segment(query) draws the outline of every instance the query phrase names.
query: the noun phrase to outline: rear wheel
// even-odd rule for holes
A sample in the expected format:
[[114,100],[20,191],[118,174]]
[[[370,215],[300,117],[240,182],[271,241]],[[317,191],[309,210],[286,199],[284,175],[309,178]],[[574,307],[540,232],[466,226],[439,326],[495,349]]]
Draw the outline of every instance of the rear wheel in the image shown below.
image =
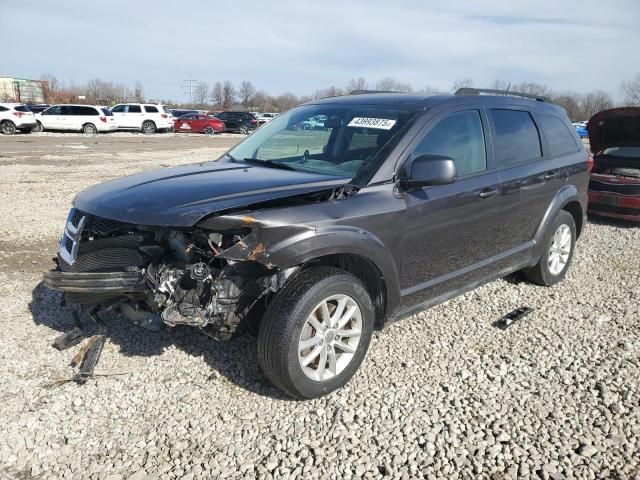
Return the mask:
[[545,286],[550,286],[561,281],[565,277],[571,263],[575,249],[576,235],[576,228],[573,216],[565,210],[561,210],[556,217],[549,230],[543,243],[543,251],[540,260],[535,266],[523,271],[526,278],[538,284]]
[[32,128],[32,130],[31,131],[35,133],[43,132],[44,130],[44,129],[43,125],[39,122],[37,122],[36,126]]
[[12,121],[7,120],[0,123],[0,130],[3,134],[7,135],[11,135],[15,133],[16,132],[16,128]]
[[247,134],[249,130],[247,126],[243,124],[241,124],[238,128],[238,132],[242,134]]
[[146,134],[152,134],[156,133],[157,129],[156,124],[152,121],[148,120],[143,122],[142,127],[142,132]]
[[345,385],[358,369],[367,352],[373,331],[374,310],[369,294],[359,280],[345,271],[327,267],[317,267],[303,271],[279,292],[270,305],[260,325],[258,339],[258,351],[261,368],[272,383],[295,398],[304,399],[320,397]]
[[97,127],[94,125],[90,123],[88,123],[83,126],[83,133],[88,134],[97,134],[98,132]]
[[211,126],[207,126],[204,130],[204,133],[208,135],[212,135],[215,134],[215,130]]

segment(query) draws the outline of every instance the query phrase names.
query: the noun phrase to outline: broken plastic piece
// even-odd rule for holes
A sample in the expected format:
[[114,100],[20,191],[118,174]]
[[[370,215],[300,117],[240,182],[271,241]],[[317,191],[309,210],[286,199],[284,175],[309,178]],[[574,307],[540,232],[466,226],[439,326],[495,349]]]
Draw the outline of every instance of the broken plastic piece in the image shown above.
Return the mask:
[[65,350],[71,347],[76,345],[85,338],[85,334],[83,330],[78,327],[74,327],[73,329],[66,333],[57,337],[53,342],[52,346],[58,350]]
[[500,319],[498,321],[494,322],[493,326],[505,330],[514,323],[530,313],[534,309],[524,306],[526,307],[521,307],[514,310],[505,315]]
[[89,340],[81,360],[79,372],[74,377],[74,381],[79,384],[84,384],[88,378],[92,376],[95,368],[98,362],[104,345],[106,340],[106,335],[102,334],[92,336]]

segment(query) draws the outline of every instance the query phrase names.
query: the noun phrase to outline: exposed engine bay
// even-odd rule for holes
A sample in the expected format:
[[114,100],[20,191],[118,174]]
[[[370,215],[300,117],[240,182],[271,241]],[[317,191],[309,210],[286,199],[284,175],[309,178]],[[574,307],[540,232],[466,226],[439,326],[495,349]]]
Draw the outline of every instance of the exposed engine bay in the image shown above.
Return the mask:
[[217,257],[224,251],[240,243],[251,231],[247,226],[214,233],[200,228],[185,229],[155,228],[117,222],[100,218],[72,209],[69,215],[57,261],[59,268],[45,275],[45,283],[51,288],[64,291],[66,304],[116,306],[125,317],[150,330],[158,330],[165,325],[172,326],[184,324],[201,328],[207,333],[221,340],[228,340],[261,300],[281,288],[297,268],[292,268],[282,271],[254,261],[237,261]]

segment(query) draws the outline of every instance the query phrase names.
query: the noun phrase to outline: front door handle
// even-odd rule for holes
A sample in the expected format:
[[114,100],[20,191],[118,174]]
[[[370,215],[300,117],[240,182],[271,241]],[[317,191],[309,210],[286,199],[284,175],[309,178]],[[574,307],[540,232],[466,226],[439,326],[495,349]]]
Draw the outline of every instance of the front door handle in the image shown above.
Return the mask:
[[496,195],[499,193],[499,189],[485,189],[479,193],[479,197],[482,198],[488,198]]
[[558,175],[558,172],[556,171],[550,171],[545,174],[544,177],[545,180],[550,180],[554,178]]

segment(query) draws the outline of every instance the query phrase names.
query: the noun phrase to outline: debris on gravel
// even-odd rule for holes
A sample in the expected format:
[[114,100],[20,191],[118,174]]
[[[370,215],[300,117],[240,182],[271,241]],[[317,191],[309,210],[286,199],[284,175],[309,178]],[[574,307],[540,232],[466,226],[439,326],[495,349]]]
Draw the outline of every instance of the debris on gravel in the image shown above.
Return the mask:
[[[376,332],[369,353],[358,374],[346,387],[326,397],[306,402],[294,402],[269,385],[259,369],[255,339],[247,334],[228,343],[217,343],[193,329],[180,327],[154,335],[110,313],[104,316],[109,332],[96,373],[85,385],[55,382],[74,375],[69,363],[81,345],[59,352],[50,345],[55,337],[75,327],[71,313],[60,305],[60,296],[39,284],[43,270],[50,269],[66,214],[77,190],[113,177],[159,166],[216,159],[227,146],[228,138],[162,137],[137,135],[94,137],[35,135],[0,138],[0,315],[3,331],[0,341],[0,477],[53,479],[348,478],[623,478],[640,479],[640,226],[591,218],[578,243],[575,258],[565,281],[551,288],[536,287],[514,274]],[[504,330],[492,326],[496,319],[524,305],[534,308],[528,316]],[[87,149],[56,149],[45,142],[78,142]]]

